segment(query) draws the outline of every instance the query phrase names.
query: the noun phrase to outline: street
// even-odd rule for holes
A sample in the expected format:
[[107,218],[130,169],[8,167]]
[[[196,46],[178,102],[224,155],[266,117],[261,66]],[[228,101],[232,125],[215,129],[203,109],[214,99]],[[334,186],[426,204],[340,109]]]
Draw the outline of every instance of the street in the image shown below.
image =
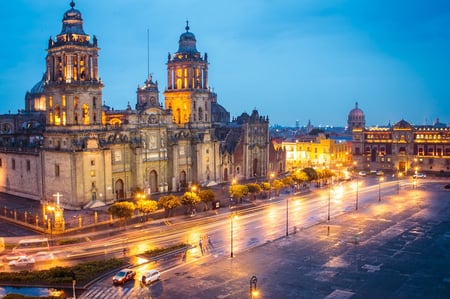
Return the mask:
[[[173,264],[166,270],[157,264],[140,266],[159,268],[162,273],[161,280],[148,287],[141,288],[137,281],[121,287],[111,287],[110,276],[90,288],[80,298],[249,298],[252,275],[257,277],[258,298],[448,298],[450,294],[450,238],[448,216],[450,212],[450,194],[443,189],[443,182],[422,184],[418,189],[404,188],[397,197],[395,193],[383,197],[381,201],[374,200],[376,189],[367,195],[371,203],[363,200],[358,211],[350,211],[344,206],[339,209],[348,210],[345,214],[332,216],[330,222],[326,222],[326,205],[320,208],[319,218],[322,223],[309,226],[300,221],[297,232],[290,231],[287,238],[283,237],[284,221],[269,229],[262,229],[267,233],[276,230],[272,238],[239,225],[236,231],[235,254],[230,259],[230,240],[213,234],[217,246],[203,254],[197,249],[186,261]],[[296,223],[295,209],[293,203],[289,215],[292,223]],[[253,245],[251,249],[245,250],[244,243]],[[242,221],[253,217],[241,217],[235,221]],[[284,206],[283,202],[273,205],[280,208]],[[270,222],[266,216],[265,221],[270,226]],[[137,272],[144,271],[138,266]],[[227,228],[225,234],[231,233]]]

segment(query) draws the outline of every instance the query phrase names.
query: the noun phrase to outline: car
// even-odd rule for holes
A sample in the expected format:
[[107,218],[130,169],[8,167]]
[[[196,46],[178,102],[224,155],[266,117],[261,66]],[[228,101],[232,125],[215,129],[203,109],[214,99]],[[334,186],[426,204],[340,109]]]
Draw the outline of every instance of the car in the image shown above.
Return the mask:
[[19,258],[24,255],[22,254],[23,255],[17,254],[8,254],[10,255],[6,255],[2,256],[2,260],[6,262],[10,262],[10,261],[19,259]]
[[414,178],[426,178],[426,174],[422,173],[416,173],[418,174],[414,174],[413,177]]
[[450,190],[450,184],[446,184],[444,187],[444,189],[449,190]]
[[160,279],[160,273],[158,270],[154,269],[152,270],[147,271],[142,275],[141,280],[141,281],[144,285],[151,284],[151,283]]
[[41,251],[32,255],[32,257],[36,262],[40,261],[44,261],[53,260],[54,258],[54,257],[53,253],[46,251]]
[[377,172],[376,170],[376,175],[379,176],[384,176],[384,172],[382,170],[378,170]]
[[136,273],[134,270],[126,268],[119,271],[113,278],[113,284],[123,284],[130,280],[133,280],[135,277]]
[[33,258],[25,256],[22,256],[17,259],[18,260],[13,260],[8,263],[9,266],[17,267],[24,266],[30,266],[34,264],[35,262],[35,260]]
[[359,176],[365,176],[368,174],[364,171],[360,171],[359,174]]

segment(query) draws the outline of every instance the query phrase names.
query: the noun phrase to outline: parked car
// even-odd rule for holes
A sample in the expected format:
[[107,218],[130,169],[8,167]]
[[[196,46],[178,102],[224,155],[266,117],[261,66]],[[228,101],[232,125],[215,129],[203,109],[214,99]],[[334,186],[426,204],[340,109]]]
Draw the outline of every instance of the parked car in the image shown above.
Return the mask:
[[368,174],[364,171],[360,171],[359,174],[359,176],[365,176]]
[[413,177],[414,178],[426,178],[426,174],[422,173],[416,173],[418,174],[414,174]]
[[113,278],[113,284],[123,284],[130,280],[133,280],[135,277],[136,273],[134,270],[130,269],[121,269]]
[[384,172],[382,170],[378,170],[377,172],[376,170],[376,175],[379,176],[384,176]]
[[18,260],[13,260],[8,263],[9,266],[17,267],[26,266],[30,266],[34,264],[35,262],[36,261],[32,258],[26,256],[22,256],[17,259]]
[[151,283],[160,279],[160,272],[157,270],[153,269],[153,270],[146,271],[142,276],[141,279],[142,283],[146,285],[147,284],[151,284]]

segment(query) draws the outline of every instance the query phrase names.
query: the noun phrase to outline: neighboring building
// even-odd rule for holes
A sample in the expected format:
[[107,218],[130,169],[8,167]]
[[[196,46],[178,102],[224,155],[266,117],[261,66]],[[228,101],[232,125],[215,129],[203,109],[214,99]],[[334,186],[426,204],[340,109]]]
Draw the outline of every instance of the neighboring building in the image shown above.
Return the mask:
[[193,183],[215,183],[227,181],[232,178],[243,179],[259,176],[267,176],[269,164],[269,120],[254,110],[251,115],[245,113],[230,122],[230,114],[217,101],[217,95],[209,89],[207,54],[201,55],[196,48],[196,39],[187,24],[186,31],[180,36],[178,51],[168,57],[167,66],[167,87],[164,92],[165,102],[160,104],[158,84],[150,75],[143,87],[138,87],[135,110],[129,103],[125,110],[114,110],[104,104],[102,97],[103,83],[99,78],[97,37],[92,38],[84,32],[82,15],[71,0],[71,8],[64,14],[61,33],[49,40],[46,61],[46,70],[41,80],[26,94],[24,111],[14,115],[0,115],[0,191],[38,200],[51,200],[59,191],[61,204],[66,207],[77,208],[85,207],[96,201],[108,202],[131,197],[136,190],[143,190],[147,193],[179,191]]
[[371,127],[367,128],[361,127],[353,128],[353,158],[356,164],[356,169],[375,170],[381,170],[397,172],[401,172],[405,174],[411,174],[415,172],[430,172],[450,173],[450,128],[446,127],[438,121],[433,126],[414,126],[410,124],[405,120],[401,120],[392,127]]
[[341,142],[328,138],[324,134],[320,134],[317,136],[307,136],[303,139],[289,139],[282,141],[282,146],[286,152],[286,164],[285,169],[288,170],[300,169],[308,167],[327,167],[333,169],[337,169],[340,167],[351,164],[352,159],[351,152],[351,142]]

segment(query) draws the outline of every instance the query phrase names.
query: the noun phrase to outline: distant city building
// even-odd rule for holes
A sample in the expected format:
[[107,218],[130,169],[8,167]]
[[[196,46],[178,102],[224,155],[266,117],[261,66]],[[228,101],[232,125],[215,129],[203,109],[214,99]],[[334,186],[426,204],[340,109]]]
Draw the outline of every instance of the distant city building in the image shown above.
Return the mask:
[[38,200],[52,200],[57,193],[64,207],[83,208],[97,201],[108,202],[131,197],[135,191],[142,190],[149,195],[156,192],[172,192],[182,190],[191,184],[213,184],[231,180],[267,176],[269,165],[269,119],[254,110],[249,116],[246,112],[230,121],[230,113],[217,102],[217,95],[209,89],[207,54],[201,55],[196,48],[196,40],[187,23],[184,33],[180,35],[178,51],[168,55],[167,68],[167,86],[164,92],[165,102],[160,103],[158,83],[150,75],[142,87],[138,87],[135,109],[129,103],[124,110],[115,110],[105,104],[102,97],[103,83],[100,79],[98,63],[98,41],[84,32],[82,15],[71,0],[71,7],[63,16],[62,29],[55,39],[50,38],[48,42],[45,71],[42,79],[25,95],[25,110],[17,114],[0,115],[0,191]]

